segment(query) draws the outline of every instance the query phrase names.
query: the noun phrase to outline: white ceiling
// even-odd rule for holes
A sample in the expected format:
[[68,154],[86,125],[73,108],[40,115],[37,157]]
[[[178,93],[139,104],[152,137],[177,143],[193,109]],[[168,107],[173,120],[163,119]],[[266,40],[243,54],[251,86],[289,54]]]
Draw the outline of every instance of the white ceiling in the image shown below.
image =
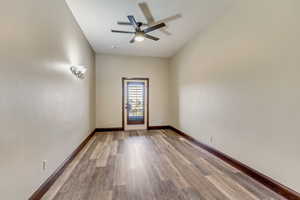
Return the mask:
[[[66,0],[75,17],[93,48],[98,53],[103,53],[160,57],[170,57],[176,53],[183,45],[197,33],[209,25],[215,22],[220,15],[221,17],[232,1],[230,0],[143,0]],[[127,15],[134,15],[138,21],[146,22],[145,17],[137,4],[142,2],[146,2],[152,14],[157,21],[174,15],[181,14],[180,18],[167,23],[167,30],[172,35],[167,35],[157,30],[150,34],[161,38],[158,42],[147,40],[138,43],[130,44],[129,41],[133,35],[126,34],[112,33],[110,29],[125,30],[133,31],[133,27],[117,25],[117,21],[127,21]]]

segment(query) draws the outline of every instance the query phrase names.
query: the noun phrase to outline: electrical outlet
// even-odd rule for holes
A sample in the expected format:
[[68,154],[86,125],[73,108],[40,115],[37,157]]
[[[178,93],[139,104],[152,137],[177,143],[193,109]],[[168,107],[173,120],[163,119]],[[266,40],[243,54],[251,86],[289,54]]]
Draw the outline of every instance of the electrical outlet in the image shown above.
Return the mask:
[[210,136],[210,144],[213,144],[213,136]]
[[45,165],[47,165],[47,161],[45,160],[43,160],[42,165],[42,170],[45,171],[47,166]]

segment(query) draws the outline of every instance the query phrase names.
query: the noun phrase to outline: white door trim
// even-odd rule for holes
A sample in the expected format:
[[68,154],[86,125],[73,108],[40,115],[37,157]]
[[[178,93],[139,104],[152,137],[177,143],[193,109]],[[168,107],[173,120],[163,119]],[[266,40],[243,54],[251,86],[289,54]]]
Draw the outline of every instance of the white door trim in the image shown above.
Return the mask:
[[[125,130],[145,130],[149,128],[149,78],[122,78],[122,128]],[[145,97],[144,102],[145,100],[145,106],[144,111],[145,109],[144,120],[144,124],[138,125],[133,125],[127,124],[127,113],[126,106],[125,106],[127,102],[127,82],[144,82],[145,84]]]

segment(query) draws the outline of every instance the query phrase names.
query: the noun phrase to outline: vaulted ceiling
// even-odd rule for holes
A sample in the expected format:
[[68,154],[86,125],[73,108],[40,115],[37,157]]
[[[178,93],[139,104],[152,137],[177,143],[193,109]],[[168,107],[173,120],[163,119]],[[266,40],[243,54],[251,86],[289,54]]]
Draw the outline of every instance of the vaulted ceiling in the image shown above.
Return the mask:
[[[184,44],[196,34],[218,20],[218,17],[222,16],[231,4],[233,0],[143,0],[66,0],[67,3],[81,28],[92,46],[97,53],[103,53],[129,55],[149,56],[158,57],[170,57],[176,53]],[[163,32],[159,30],[152,32],[152,35],[161,38],[158,42],[147,40],[130,44],[128,41],[132,39],[132,35],[126,34],[112,33],[110,29],[115,29],[129,31],[133,31],[133,27],[118,25],[116,21],[127,21],[127,15],[134,15],[138,21],[147,22],[144,14],[139,6],[140,3],[147,5],[155,21],[159,21],[165,19],[171,19],[165,21],[167,25]]]

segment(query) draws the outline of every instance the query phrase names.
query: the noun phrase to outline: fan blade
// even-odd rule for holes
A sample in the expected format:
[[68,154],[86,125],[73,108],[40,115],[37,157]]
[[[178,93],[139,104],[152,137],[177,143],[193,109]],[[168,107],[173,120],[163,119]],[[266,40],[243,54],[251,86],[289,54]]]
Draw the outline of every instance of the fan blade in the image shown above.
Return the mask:
[[139,28],[137,23],[134,17],[135,16],[130,15],[129,17],[128,15],[128,18],[130,22],[135,28]]
[[151,35],[145,34],[144,33],[144,37],[152,40],[157,41],[160,39]]
[[[131,26],[133,25],[129,22],[117,22],[118,25],[127,25]],[[142,26],[150,26],[148,24],[144,23],[142,23]]]
[[177,14],[172,16],[171,16],[160,20],[155,22],[156,23],[162,23],[163,22],[168,23],[168,22],[176,20],[182,17],[182,15],[181,14]]
[[134,43],[135,41],[135,37],[133,37],[130,41],[130,43]]
[[123,33],[130,34],[134,34],[135,32],[126,31],[112,30],[111,31],[111,32],[118,33]]
[[142,2],[144,3],[140,3],[138,4],[146,19],[148,24],[154,23],[154,21],[155,21],[153,16],[146,2]]
[[133,25],[129,22],[117,22],[118,25]]
[[166,28],[162,28],[162,29],[159,30],[166,35],[168,35],[168,36],[172,35],[169,31],[168,32]]
[[144,30],[142,31],[145,33],[147,33],[161,28],[166,26],[165,23],[161,23],[159,24],[158,24],[154,26],[147,28]]

